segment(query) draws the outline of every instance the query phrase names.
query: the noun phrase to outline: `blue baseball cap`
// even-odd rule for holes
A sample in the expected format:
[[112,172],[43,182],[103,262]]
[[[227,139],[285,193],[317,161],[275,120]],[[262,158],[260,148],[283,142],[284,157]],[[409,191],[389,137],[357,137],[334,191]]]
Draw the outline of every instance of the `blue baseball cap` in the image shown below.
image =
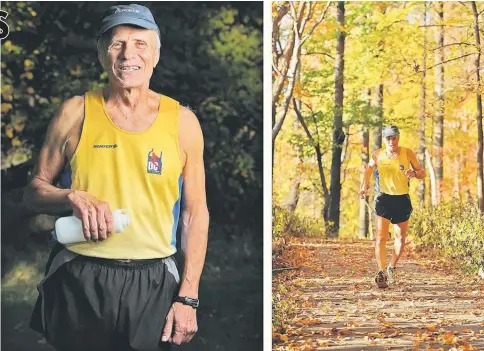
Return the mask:
[[137,26],[146,29],[156,30],[159,36],[160,34],[159,27],[158,27],[150,10],[142,5],[134,4],[128,5],[116,5],[111,7],[103,13],[101,26],[97,35],[99,37],[108,30],[118,25],[122,25],[124,24]]
[[389,137],[392,136],[398,136],[400,135],[399,130],[397,127],[392,125],[393,126],[389,126],[385,127],[382,131],[382,134],[383,138]]

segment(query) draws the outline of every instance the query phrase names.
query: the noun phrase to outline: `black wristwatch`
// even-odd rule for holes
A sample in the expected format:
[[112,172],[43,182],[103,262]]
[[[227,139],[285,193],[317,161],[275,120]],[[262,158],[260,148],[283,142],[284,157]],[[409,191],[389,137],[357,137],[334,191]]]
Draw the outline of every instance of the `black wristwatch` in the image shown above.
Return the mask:
[[184,296],[175,296],[173,300],[173,302],[179,302],[185,305],[188,305],[194,308],[195,309],[199,307],[199,300],[197,299]]

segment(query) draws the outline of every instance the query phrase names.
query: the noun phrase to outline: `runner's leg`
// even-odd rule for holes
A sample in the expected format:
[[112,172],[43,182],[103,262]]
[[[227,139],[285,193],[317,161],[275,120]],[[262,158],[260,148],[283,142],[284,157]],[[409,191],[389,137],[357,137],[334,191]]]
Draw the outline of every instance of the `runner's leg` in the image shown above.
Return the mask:
[[408,226],[409,221],[407,219],[407,221],[400,223],[395,224],[395,232],[394,249],[391,260],[390,266],[392,267],[396,267],[396,265],[399,259],[403,252],[405,244],[406,237]]
[[391,221],[383,217],[376,216],[376,228],[377,226],[376,235],[376,239],[375,252],[378,270],[384,270],[386,266],[386,244],[388,239],[388,235],[390,222]]

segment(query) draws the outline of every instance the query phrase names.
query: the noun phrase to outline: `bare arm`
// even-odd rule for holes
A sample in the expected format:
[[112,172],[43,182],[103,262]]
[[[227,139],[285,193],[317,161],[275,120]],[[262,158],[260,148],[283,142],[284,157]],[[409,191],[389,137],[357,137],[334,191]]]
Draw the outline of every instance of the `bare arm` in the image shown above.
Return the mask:
[[193,113],[187,109],[183,109],[181,122],[185,125],[185,132],[182,140],[186,140],[185,146],[181,145],[185,150],[186,160],[183,172],[183,181],[184,207],[181,212],[182,246],[185,256],[184,270],[179,295],[197,298],[199,282],[205,259],[207,245],[208,233],[209,217],[206,200],[205,181],[205,172],[203,160],[203,135],[198,121]]
[[43,213],[55,215],[71,210],[68,197],[71,192],[71,189],[62,189],[58,188],[53,185],[55,181],[61,172],[66,162],[66,145],[71,134],[76,127],[83,122],[78,120],[83,118],[84,100],[82,97],[75,97],[66,101],[61,107],[57,115],[50,123],[46,135],[44,142],[39,154],[39,158],[34,170],[33,178],[26,188],[24,194],[23,200],[27,208],[36,213]]
[[364,174],[363,180],[360,189],[359,194],[360,198],[366,196],[369,186],[369,181],[373,172],[374,168],[376,165],[377,154],[378,150],[376,150],[371,156],[371,157],[368,164],[365,169]]
[[84,116],[84,97],[76,96],[64,102],[57,115],[51,122],[48,128],[44,143],[40,151],[39,158],[34,170],[33,178],[24,191],[23,201],[26,208],[36,213],[43,213],[55,215],[64,213],[68,211],[73,211],[74,215],[82,220],[84,236],[88,240],[104,240],[113,232],[113,220],[109,205],[105,202],[97,199],[84,191],[65,189],[61,189],[53,185],[67,161],[72,155],[78,144]]
[[[198,290],[200,278],[204,264],[207,246],[209,217],[206,200],[205,181],[205,173],[203,159],[203,135],[198,121],[195,115],[183,106],[180,115],[180,146],[184,160],[183,177],[183,202],[184,206],[181,213],[182,247],[185,258],[181,284],[178,295],[194,298],[198,298]],[[177,344],[190,341],[198,329],[196,317],[196,310],[189,306],[175,302],[168,314],[162,337],[162,341],[167,341]]]
[[[423,168],[417,159],[416,156],[412,150],[408,149],[408,155],[410,163],[415,173],[415,177],[418,179],[424,179],[426,174],[425,170]],[[413,175],[414,174],[410,175],[413,176]]]

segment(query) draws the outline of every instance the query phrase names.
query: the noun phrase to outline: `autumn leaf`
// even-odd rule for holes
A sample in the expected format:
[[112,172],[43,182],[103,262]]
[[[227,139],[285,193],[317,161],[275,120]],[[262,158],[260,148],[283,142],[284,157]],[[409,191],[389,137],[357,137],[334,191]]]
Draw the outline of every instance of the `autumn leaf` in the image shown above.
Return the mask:
[[5,134],[6,134],[8,138],[13,138],[14,136],[13,132],[14,130],[13,126],[11,124],[7,124],[9,125],[6,125],[5,130]]
[[477,348],[471,345],[460,345],[458,348],[459,351],[473,351],[478,350]]
[[25,59],[24,62],[24,67],[26,71],[30,70],[34,67],[34,63],[33,61],[29,59]]
[[274,342],[280,342],[287,343],[288,341],[288,336],[286,335],[281,334],[277,333],[273,333],[273,338]]
[[21,141],[17,138],[19,137],[14,137],[11,141],[11,143],[13,147],[17,147],[22,145]]
[[1,106],[1,110],[2,114],[4,114],[8,113],[9,110],[13,108],[12,104],[8,103],[2,103]]

